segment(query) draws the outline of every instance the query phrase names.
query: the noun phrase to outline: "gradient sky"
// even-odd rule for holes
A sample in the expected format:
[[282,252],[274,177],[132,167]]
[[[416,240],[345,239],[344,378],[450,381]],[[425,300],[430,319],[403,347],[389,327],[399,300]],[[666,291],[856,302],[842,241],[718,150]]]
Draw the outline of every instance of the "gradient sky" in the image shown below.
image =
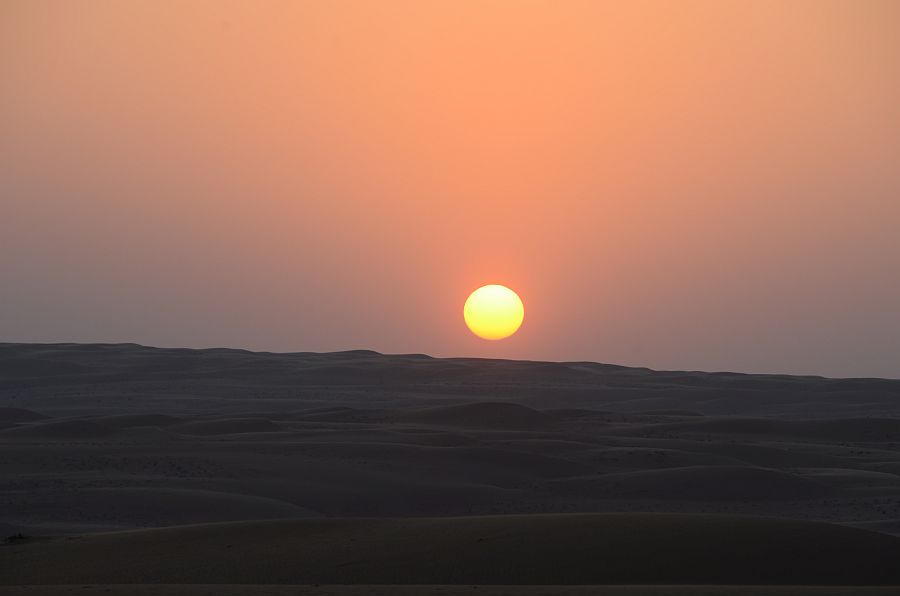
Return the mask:
[[[665,368],[900,377],[900,2],[875,0],[614,2],[564,0],[332,1],[93,1],[4,0],[0,5],[0,341],[134,342],[168,346],[223,346],[283,351],[370,349],[393,352],[607,362]],[[463,326],[462,304],[470,291],[489,282],[516,288],[526,303],[526,321],[517,336],[500,342],[480,341]]]

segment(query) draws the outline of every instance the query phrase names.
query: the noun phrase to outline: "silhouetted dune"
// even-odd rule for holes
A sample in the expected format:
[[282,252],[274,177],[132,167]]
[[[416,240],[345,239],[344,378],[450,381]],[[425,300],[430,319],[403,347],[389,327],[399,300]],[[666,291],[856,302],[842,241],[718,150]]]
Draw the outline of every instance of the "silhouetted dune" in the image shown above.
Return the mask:
[[168,442],[173,437],[159,427],[145,426],[130,428],[116,428],[91,419],[70,419],[52,420],[45,422],[27,423],[0,430],[0,443],[9,442],[37,445],[43,443],[49,444],[86,443],[134,444],[139,448],[151,443],[158,444]]
[[701,413],[690,410],[649,410],[647,411],[639,412],[639,414],[648,415],[669,416],[678,417],[700,417],[705,416]]
[[345,407],[334,407],[332,408],[318,408],[291,413],[286,419],[316,422],[341,422],[345,423],[376,422],[386,419],[386,411],[378,409],[369,409]]
[[1,431],[0,434],[5,436],[56,439],[68,438],[73,439],[85,439],[106,437],[113,434],[115,430],[99,422],[91,420],[75,419],[77,420],[53,420],[22,425]]
[[543,410],[548,414],[559,418],[574,419],[590,418],[597,419],[603,419],[615,413],[613,412],[604,410],[600,410],[580,408],[552,408],[552,409]]
[[647,433],[646,427],[634,428],[634,436],[622,433],[626,436],[610,436],[609,440],[620,446],[683,450],[693,453],[714,455],[732,458],[755,466],[777,468],[814,467],[839,467],[843,459],[835,455],[831,450],[813,447],[798,451],[793,444],[774,441],[758,442],[754,436],[749,442],[725,435],[720,437],[704,435],[698,437],[687,434],[682,436],[672,432],[659,437]]
[[8,407],[0,407],[0,425],[15,424],[26,422],[31,422],[39,420],[46,419],[47,417],[38,413],[27,409]]
[[602,498],[722,500],[798,499],[824,496],[832,492],[827,485],[781,471],[761,468],[730,466],[693,466],[680,468],[672,468],[608,474],[591,477],[564,479],[549,481],[544,486],[549,490]]
[[275,432],[284,430],[267,418],[227,418],[223,419],[202,420],[180,423],[170,427],[173,432],[194,435],[220,435],[246,433]]
[[628,432],[638,432],[659,434],[676,432],[681,433],[698,433],[740,435],[767,435],[777,437],[788,437],[834,441],[865,441],[869,442],[888,441],[900,441],[900,418],[848,418],[832,420],[780,420],[774,419],[724,418],[662,424],[645,429],[633,429]]
[[877,471],[889,473],[894,474],[900,476],[900,461],[887,461],[885,462],[876,462],[868,464],[869,468]]
[[594,448],[582,452],[579,459],[606,467],[638,469],[646,468],[650,469],[714,465],[719,466],[737,466],[746,465],[746,462],[723,453],[699,453],[695,451],[647,447],[616,447],[601,449]]
[[173,425],[183,421],[179,418],[161,414],[137,414],[133,415],[122,415],[98,417],[93,420],[110,428],[127,428],[148,426],[165,427]]
[[893,486],[900,485],[900,476],[893,473],[882,471],[863,470],[840,468],[811,468],[797,471],[805,477],[813,479],[821,483],[837,487],[860,487],[883,486]]
[[465,433],[465,429],[449,429],[429,427],[408,427],[400,425],[369,425],[356,422],[333,424],[294,422],[288,421],[286,427],[293,429],[298,440],[302,438],[303,443],[386,443],[442,447],[475,445],[479,443],[477,438]]
[[589,469],[584,464],[547,454],[531,453],[481,446],[435,447],[418,445],[347,443],[329,442],[303,445],[301,452],[304,456],[325,459],[349,460],[367,466],[370,470],[378,469],[378,464],[392,470],[401,463],[405,473],[410,479],[421,482],[441,480],[445,482],[482,483],[504,487],[530,484],[533,479],[552,478],[576,474],[582,474]]
[[11,379],[34,377],[48,377],[89,374],[93,371],[91,367],[82,365],[75,362],[60,361],[41,353],[22,356],[11,350],[7,350],[7,354],[0,357],[0,377]]
[[280,500],[256,496],[197,489],[175,488],[127,487],[87,489],[73,491],[59,497],[59,506],[78,510],[84,518],[101,518],[107,523],[130,526],[151,526],[253,519],[267,519],[318,516],[314,512]]
[[498,584],[825,584],[854,585],[900,584],[900,539],[882,534],[829,524],[746,517],[664,514],[577,514],[446,518],[286,520],[186,526],[163,529],[89,535],[73,540],[62,539],[3,547],[7,556],[0,557],[0,582],[7,584],[54,583],[187,583]]
[[[457,358],[441,359],[412,355],[384,355],[368,351],[278,354],[226,349],[194,350],[144,347],[131,344],[0,344],[0,366],[16,374],[0,374],[0,396],[28,391],[26,401],[15,405],[53,414],[66,409],[66,396],[79,395],[89,385],[95,400],[109,394],[103,406],[126,414],[134,404],[127,399],[112,400],[112,393],[136,391],[165,406],[155,413],[178,414],[176,406],[213,410],[213,404],[225,405],[236,396],[256,395],[257,409],[273,406],[289,410],[325,405],[324,395],[340,396],[341,406],[371,404],[372,392],[381,392],[380,398],[395,402],[436,395],[473,401],[511,401],[536,408],[580,408],[626,412],[655,411],[688,412],[711,415],[852,417],[854,412],[865,416],[900,417],[900,381],[876,379],[832,379],[775,375],[743,375],[730,373],[664,372],[585,362],[557,363]],[[353,405],[351,391],[369,391],[368,399]],[[286,394],[302,398],[301,403],[284,401]]]
[[481,402],[409,411],[395,416],[397,421],[436,425],[520,429],[539,429],[553,426],[557,420],[552,416],[518,404],[499,402]]

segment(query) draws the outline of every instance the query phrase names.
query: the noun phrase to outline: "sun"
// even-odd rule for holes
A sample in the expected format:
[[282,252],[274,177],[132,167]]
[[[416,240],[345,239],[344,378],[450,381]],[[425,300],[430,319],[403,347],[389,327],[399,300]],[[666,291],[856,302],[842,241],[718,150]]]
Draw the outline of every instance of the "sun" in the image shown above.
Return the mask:
[[480,287],[471,293],[466,301],[464,308],[464,318],[467,326],[476,336],[488,340],[497,340],[506,338],[514,334],[521,326],[524,316],[524,308],[522,300],[514,291],[502,285],[491,284]]

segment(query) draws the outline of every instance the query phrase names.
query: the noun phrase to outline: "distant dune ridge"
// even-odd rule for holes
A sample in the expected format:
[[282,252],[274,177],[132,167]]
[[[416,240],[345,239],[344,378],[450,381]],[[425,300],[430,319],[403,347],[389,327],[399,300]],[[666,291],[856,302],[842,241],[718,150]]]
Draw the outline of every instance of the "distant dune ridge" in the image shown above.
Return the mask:
[[[134,415],[133,409],[156,408],[151,413],[172,413],[206,408],[217,413],[224,412],[222,398],[253,397],[257,407],[277,410],[305,405],[335,405],[326,395],[342,394],[342,406],[354,402],[367,408],[385,399],[392,403],[416,403],[406,390],[428,397],[464,397],[470,401],[506,401],[538,408],[584,408],[623,412],[683,410],[710,415],[829,417],[900,416],[900,381],[877,379],[838,379],[726,373],[663,372],[593,363],[553,363],[474,359],[436,359],[418,355],[382,355],[372,351],[278,354],[226,349],[199,350],[152,348],[129,344],[0,344],[0,396],[8,400],[15,394],[23,407],[38,410],[73,408],[65,398],[89,387],[93,403]],[[389,392],[360,400],[359,389]],[[129,394],[142,396],[141,403],[129,403]],[[323,387],[316,399],[314,385]],[[120,398],[113,402],[109,392]]]
[[107,583],[141,581],[188,583],[554,584],[618,583],[900,584],[900,381],[654,371],[591,363],[548,363],[379,354],[364,350],[327,354],[275,354],[230,350],[157,349],[134,345],[0,344],[0,529],[33,537],[0,544],[0,583]]

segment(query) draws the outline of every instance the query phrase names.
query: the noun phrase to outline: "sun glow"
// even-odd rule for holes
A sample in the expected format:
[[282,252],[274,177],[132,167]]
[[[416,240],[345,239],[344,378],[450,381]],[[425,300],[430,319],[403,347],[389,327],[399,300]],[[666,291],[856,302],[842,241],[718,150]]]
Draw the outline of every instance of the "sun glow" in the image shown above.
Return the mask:
[[467,326],[476,336],[488,340],[499,340],[513,335],[521,326],[524,316],[524,307],[522,301],[514,291],[504,286],[493,284],[483,286],[471,293],[464,306],[464,318]]

